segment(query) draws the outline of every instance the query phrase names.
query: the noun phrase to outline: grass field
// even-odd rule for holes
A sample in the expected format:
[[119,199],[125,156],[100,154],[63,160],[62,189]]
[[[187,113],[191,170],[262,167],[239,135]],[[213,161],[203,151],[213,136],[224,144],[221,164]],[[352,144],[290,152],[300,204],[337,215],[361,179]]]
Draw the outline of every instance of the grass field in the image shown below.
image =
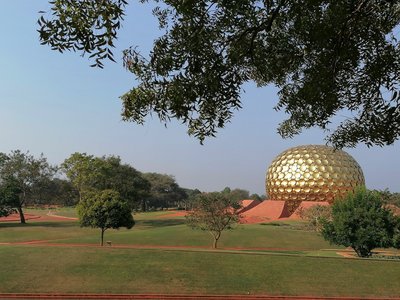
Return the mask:
[[[271,225],[239,225],[236,230],[224,233],[220,244],[221,250],[212,251],[209,233],[189,229],[182,218],[170,218],[162,216],[163,212],[134,215],[137,225],[131,230],[111,230],[106,232],[106,240],[112,240],[113,247],[98,247],[99,230],[82,228],[75,221],[33,222],[23,225],[16,223],[0,223],[0,243],[11,243],[0,245],[0,292],[117,293],[185,293],[208,294],[248,294],[336,296],[378,296],[383,297],[400,296],[400,260],[349,259],[338,256],[332,246],[326,243],[317,233],[301,230],[301,224],[288,222]],[[56,245],[36,244],[14,244],[12,243],[45,240]],[[61,212],[73,216],[75,212],[66,210]],[[141,247],[151,246],[157,249],[140,249]],[[161,246],[181,246],[169,249]],[[75,244],[90,244],[79,247]]]

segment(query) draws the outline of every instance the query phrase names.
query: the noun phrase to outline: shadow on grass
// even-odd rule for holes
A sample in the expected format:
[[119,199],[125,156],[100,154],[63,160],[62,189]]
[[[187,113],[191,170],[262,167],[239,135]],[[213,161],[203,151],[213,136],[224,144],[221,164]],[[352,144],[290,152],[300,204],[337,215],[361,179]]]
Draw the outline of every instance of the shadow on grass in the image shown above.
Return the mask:
[[260,225],[269,226],[292,226],[289,224],[277,222],[269,222],[267,223],[260,223]]
[[160,219],[156,220],[140,220],[136,221],[138,226],[139,225],[146,227],[160,227],[173,226],[185,224],[185,220],[183,219]]
[[28,227],[49,227],[58,228],[56,227],[63,228],[75,227],[79,226],[77,222],[73,222],[69,221],[65,222],[50,222],[52,221],[44,222],[30,222],[28,221],[27,223],[23,224],[15,222],[5,222],[0,223],[0,229],[3,228],[16,228],[21,227],[19,228]]

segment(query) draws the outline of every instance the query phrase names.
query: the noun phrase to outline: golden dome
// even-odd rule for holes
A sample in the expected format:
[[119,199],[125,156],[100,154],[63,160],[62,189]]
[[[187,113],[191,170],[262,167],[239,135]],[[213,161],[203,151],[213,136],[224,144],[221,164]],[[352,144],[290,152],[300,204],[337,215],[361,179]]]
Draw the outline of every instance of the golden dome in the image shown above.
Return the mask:
[[341,196],[354,189],[356,186],[365,185],[363,173],[358,163],[346,152],[322,145],[306,145],[291,148],[278,155],[273,161],[268,169],[266,179],[266,189],[269,199],[291,201],[325,201],[332,202],[336,197]]

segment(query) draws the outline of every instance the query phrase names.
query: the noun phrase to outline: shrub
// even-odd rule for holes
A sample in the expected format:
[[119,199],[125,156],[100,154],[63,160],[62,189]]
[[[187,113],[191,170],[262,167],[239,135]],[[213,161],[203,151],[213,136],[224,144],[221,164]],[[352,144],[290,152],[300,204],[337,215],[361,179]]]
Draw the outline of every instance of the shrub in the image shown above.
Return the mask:
[[353,248],[359,257],[369,257],[372,253],[372,249],[380,247],[383,248],[394,246],[395,231],[398,223],[398,218],[393,215],[391,211],[383,207],[383,203],[380,197],[377,193],[369,191],[364,188],[360,188],[355,191],[350,193],[343,199],[335,201],[332,207],[332,220],[324,222],[322,233],[325,239],[332,243]]

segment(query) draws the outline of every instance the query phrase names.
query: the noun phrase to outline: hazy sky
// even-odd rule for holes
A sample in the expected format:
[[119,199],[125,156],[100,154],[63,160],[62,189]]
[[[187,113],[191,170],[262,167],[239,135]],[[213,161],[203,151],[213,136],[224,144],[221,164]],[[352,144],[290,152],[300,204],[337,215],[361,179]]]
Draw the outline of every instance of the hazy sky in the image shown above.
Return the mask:
[[[76,53],[61,54],[39,44],[37,29],[38,10],[48,10],[49,6],[46,0],[3,1],[0,13],[0,34],[1,38],[0,59],[0,151],[5,153],[18,148],[38,156],[42,151],[51,163],[58,164],[75,151],[101,156],[110,154],[119,155],[123,161],[144,172],[156,172],[174,175],[180,186],[208,191],[221,190],[226,186],[241,188],[261,194],[265,193],[265,172],[273,158],[289,147],[305,144],[324,144],[324,136],[321,130],[310,130],[291,140],[283,140],[275,131],[284,114],[272,110],[277,101],[276,89],[272,87],[258,89],[252,84],[247,85],[243,97],[243,109],[236,114],[231,123],[218,133],[217,138],[208,139],[202,147],[197,140],[187,135],[185,126],[173,121],[166,129],[156,118],[149,118],[144,126],[122,122],[120,117],[121,103],[118,97],[135,85],[135,77],[122,68],[120,51],[132,45],[137,45],[144,51],[150,49],[153,38],[157,36],[157,25],[148,8],[136,4],[130,6],[115,51],[117,64],[107,63],[103,70],[90,68],[88,59]],[[400,142],[392,146],[368,148],[362,145],[354,149],[344,149],[361,164],[368,188],[383,189],[400,192]]]

